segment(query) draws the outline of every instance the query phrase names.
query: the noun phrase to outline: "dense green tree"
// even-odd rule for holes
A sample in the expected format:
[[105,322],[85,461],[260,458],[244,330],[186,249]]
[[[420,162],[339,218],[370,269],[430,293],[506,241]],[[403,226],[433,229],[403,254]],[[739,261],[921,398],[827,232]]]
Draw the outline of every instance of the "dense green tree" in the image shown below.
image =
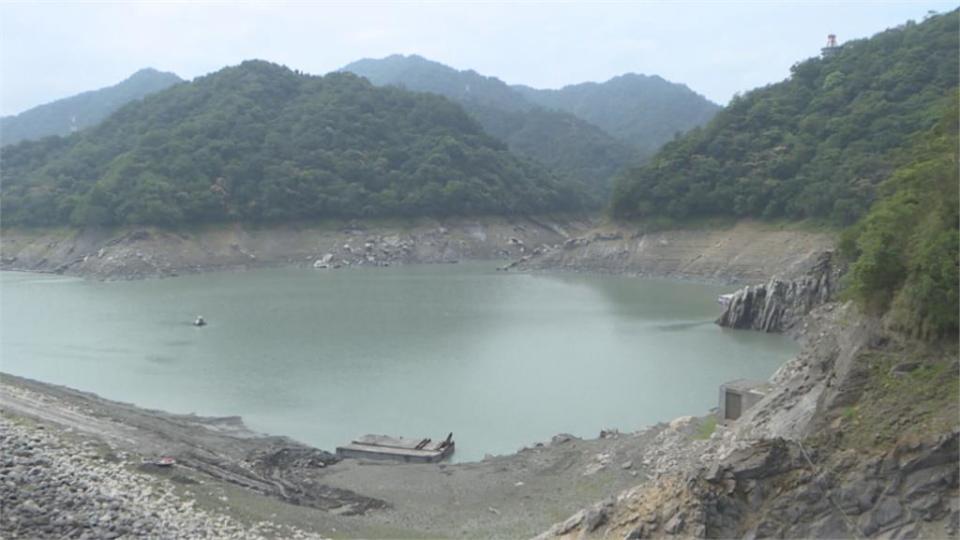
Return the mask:
[[960,253],[960,178],[958,168],[960,138],[958,134],[958,110],[955,93],[942,121],[929,131],[919,135],[903,157],[904,163],[879,187],[879,198],[864,218],[843,235],[842,251],[853,260],[848,277],[850,294],[869,310],[879,313],[890,312],[889,319],[898,328],[927,339],[957,334],[960,311]]
[[554,177],[540,165],[514,157],[503,144],[488,136],[459,106],[439,96],[414,93],[395,88],[378,88],[350,73],[335,73],[324,77],[306,76],[264,61],[248,61],[128,104],[98,126],[79,134],[25,142],[0,149],[3,166],[0,190],[4,224],[19,225],[146,223],[168,225],[184,222],[231,220],[282,220],[323,217],[547,212],[581,208],[584,201],[582,184]]
[[900,164],[902,151],[914,134],[925,130],[938,121],[938,105],[958,84],[958,11],[954,11],[916,24],[912,22],[867,39],[847,42],[834,57],[805,60],[792,67],[791,78],[736,98],[708,124],[672,142],[647,163],[618,177],[612,201],[614,215],[625,218],[664,216],[679,219],[705,215],[792,219],[823,218],[847,225],[861,217],[874,199],[876,187]]
[[471,70],[461,71],[416,55],[394,55],[381,59],[365,59],[350,64],[343,69],[368,78],[376,85],[395,85],[413,90],[441,94],[457,102],[490,134],[506,143],[512,151],[540,162],[558,173],[585,182],[603,202],[609,197],[613,177],[623,166],[642,161],[677,132],[706,122],[719,107],[681,85],[670,83],[658,77],[627,75],[602,84],[591,83],[567,87],[558,91],[508,85],[495,77],[486,77]]
[[536,89],[519,85],[513,87],[529,101],[550,109],[570,113],[596,126],[634,148],[640,158],[649,157],[678,134],[707,123],[721,108],[682,84],[670,82],[658,76],[627,73],[602,83],[590,82],[571,85],[555,90]]

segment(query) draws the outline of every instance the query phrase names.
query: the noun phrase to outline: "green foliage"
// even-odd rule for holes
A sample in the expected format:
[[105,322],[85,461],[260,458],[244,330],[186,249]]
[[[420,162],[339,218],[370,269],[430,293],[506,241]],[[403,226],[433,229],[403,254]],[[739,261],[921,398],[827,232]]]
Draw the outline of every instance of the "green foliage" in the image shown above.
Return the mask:
[[581,186],[555,177],[537,164],[518,159],[488,135],[456,105],[439,96],[413,93],[395,88],[377,88],[353,74],[337,73],[322,77],[306,76],[267,62],[249,61],[151,96],[122,108],[99,126],[75,136],[26,142],[0,150],[4,165],[0,190],[4,223],[14,225],[176,223],[233,220],[264,221],[312,218],[543,212],[578,209],[584,201]]
[[624,166],[648,156],[677,132],[706,122],[719,107],[681,85],[672,84],[659,78],[634,75],[619,77],[603,84],[588,83],[555,91],[508,85],[496,78],[483,76],[473,71],[460,71],[418,56],[393,55],[379,60],[367,59],[349,64],[344,69],[367,78],[377,85],[396,85],[413,90],[440,94],[458,102],[490,134],[507,143],[511,150],[542,163],[558,173],[583,182],[590,187],[599,200],[606,200],[610,194],[613,176]]
[[957,11],[883,32],[869,39],[847,42],[834,57],[810,59],[794,65],[791,78],[736,98],[707,125],[669,143],[644,166],[628,172],[617,179],[612,200],[612,214],[623,219],[663,215],[679,219],[707,215],[793,219],[826,218],[841,226],[853,223],[870,207],[877,185],[903,161],[897,150],[907,146],[913,134],[929,129],[939,119],[937,105],[958,83],[958,15]]
[[[908,346],[892,350],[870,350],[859,355],[854,362],[864,373],[857,403],[837,411],[843,436],[840,442],[846,448],[869,449],[901,440],[913,440],[952,431],[959,413],[957,396],[960,391],[960,380],[954,366],[957,355],[956,343],[921,344],[910,342]],[[916,362],[916,369],[905,373],[892,371],[893,366]]]
[[567,113],[535,107],[524,111],[511,111],[499,110],[473,103],[463,103],[465,110],[478,120],[486,132],[505,142],[511,150],[545,165],[557,173],[582,182],[588,186],[594,195],[598,206],[605,204],[612,190],[613,177],[625,165],[640,158],[636,152],[623,143],[615,139],[599,128]]
[[543,90],[520,86],[513,87],[530,101],[544,107],[570,113],[599,127],[616,138],[634,147],[642,158],[649,157],[678,134],[708,123],[721,108],[682,84],[672,83],[659,77],[631,73],[619,76],[602,83],[590,82],[567,86],[558,90]]
[[177,75],[148,68],[140,70],[116,85],[98,90],[86,92],[33,108],[17,115],[0,118],[0,145],[12,144],[24,140],[32,140],[54,135],[68,135],[74,126],[78,129],[84,129],[97,124],[125,104],[162,90],[182,81]]
[[696,434],[694,435],[694,439],[705,440],[710,438],[716,430],[718,419],[716,414],[711,414],[701,421],[697,428]]
[[847,233],[841,248],[853,261],[848,277],[849,293],[868,309],[880,313],[889,311],[893,326],[918,337],[931,338],[956,335],[959,326],[960,300],[960,256],[958,249],[960,242],[960,178],[958,174],[958,114],[957,101],[954,95],[942,121],[927,133],[920,135],[906,157],[907,163],[899,168],[880,188],[881,196],[861,222]]

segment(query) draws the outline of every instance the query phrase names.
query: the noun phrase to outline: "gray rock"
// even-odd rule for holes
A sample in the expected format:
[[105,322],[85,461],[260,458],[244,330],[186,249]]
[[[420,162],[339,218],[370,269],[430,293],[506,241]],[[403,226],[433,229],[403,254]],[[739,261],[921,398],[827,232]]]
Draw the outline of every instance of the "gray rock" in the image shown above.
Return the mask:
[[909,474],[904,480],[902,487],[903,492],[907,500],[911,500],[932,492],[941,492],[957,485],[957,480],[958,468],[956,464],[946,464],[919,470]]
[[799,322],[801,318],[815,308],[829,301],[833,292],[836,271],[832,263],[832,252],[824,252],[807,274],[795,280],[787,281],[775,278],[764,284],[746,287],[735,292],[726,305],[724,311],[716,323],[721,326],[742,329],[751,329],[769,332],[779,332],[787,329]]
[[845,519],[837,512],[835,511],[816,521],[809,529],[809,536],[817,538],[847,538],[855,535],[856,531],[851,531]]
[[684,512],[679,512],[668,520],[664,527],[664,531],[669,534],[676,534],[681,531],[685,524],[685,517],[686,517]]
[[871,508],[874,504],[881,491],[881,487],[879,481],[860,478],[855,480],[849,481],[844,483],[836,497],[839,505],[848,513],[858,514]]
[[869,536],[895,523],[904,516],[904,510],[898,499],[894,497],[884,497],[876,506],[873,510],[862,516],[860,520],[860,527],[863,533]]
[[38,514],[42,513],[42,509],[33,499],[28,499],[19,505],[19,509],[29,514]]
[[596,504],[586,511],[582,523],[582,529],[588,533],[594,531],[607,522],[609,513],[614,507],[614,503],[613,499],[608,499]]
[[578,527],[583,522],[586,515],[586,510],[581,510],[573,515],[562,523],[555,531],[555,536],[561,536],[568,533]]
[[795,467],[794,458],[788,444],[781,439],[775,439],[735,451],[728,457],[725,463],[730,472],[737,481],[764,478],[790,470]]
[[570,434],[562,433],[552,437],[551,442],[552,445],[557,445],[566,443],[578,438]]

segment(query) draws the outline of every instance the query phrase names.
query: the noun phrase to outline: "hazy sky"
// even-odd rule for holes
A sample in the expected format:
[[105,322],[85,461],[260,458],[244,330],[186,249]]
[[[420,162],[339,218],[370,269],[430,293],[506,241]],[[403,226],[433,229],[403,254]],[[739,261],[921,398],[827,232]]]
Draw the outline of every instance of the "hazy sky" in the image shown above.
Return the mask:
[[149,66],[190,78],[251,58],[262,58],[315,74],[327,73],[359,58],[413,52],[460,69],[470,69],[508,81],[539,87],[556,87],[589,80],[602,81],[625,72],[655,74],[686,85],[713,100],[725,104],[734,93],[784,79],[795,61],[818,54],[828,32],[837,34],[841,41],[868,36],[911,19],[921,20],[928,10],[946,11],[955,8],[956,2],[920,1],[800,2],[558,2],[138,2],[0,2],[0,114],[15,114],[33,106],[84,91],[114,84],[138,69]]

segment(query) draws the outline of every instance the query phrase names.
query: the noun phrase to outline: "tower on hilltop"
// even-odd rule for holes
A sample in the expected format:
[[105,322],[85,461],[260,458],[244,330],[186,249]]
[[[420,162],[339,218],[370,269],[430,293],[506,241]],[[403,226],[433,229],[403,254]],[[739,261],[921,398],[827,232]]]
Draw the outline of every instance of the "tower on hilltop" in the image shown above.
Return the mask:
[[828,58],[833,56],[839,51],[840,47],[837,43],[837,39],[835,34],[829,34],[827,37],[827,42],[826,46],[821,49],[821,56],[824,58]]

